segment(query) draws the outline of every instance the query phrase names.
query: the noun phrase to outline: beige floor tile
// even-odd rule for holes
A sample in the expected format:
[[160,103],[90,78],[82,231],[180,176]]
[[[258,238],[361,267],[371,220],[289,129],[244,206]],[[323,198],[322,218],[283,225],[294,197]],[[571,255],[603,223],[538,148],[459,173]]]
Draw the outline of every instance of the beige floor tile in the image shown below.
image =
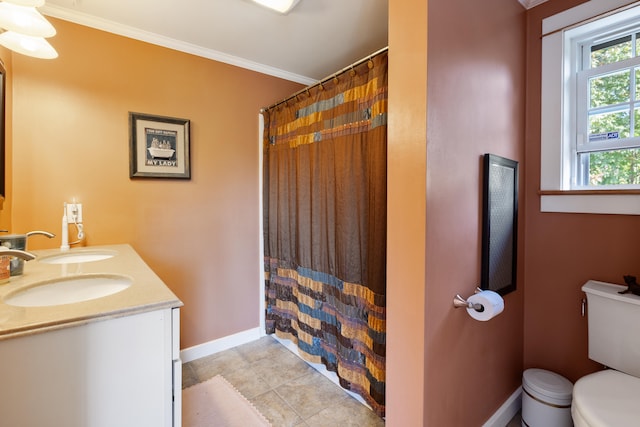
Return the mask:
[[196,384],[199,382],[197,375],[193,371],[191,364],[187,363],[182,365],[182,388],[186,388]]
[[270,336],[266,336],[258,340],[236,347],[236,350],[249,362],[254,362],[261,359],[278,357],[278,355],[289,351],[277,341]]
[[328,407],[320,412],[304,420],[308,427],[325,427],[329,426],[352,427],[384,427],[385,423],[383,419],[379,418],[376,414],[359,402],[349,396],[343,403],[334,407]]
[[213,355],[190,362],[194,372],[200,381],[204,381],[218,375],[224,375],[239,369],[246,369],[249,365],[247,361],[242,357],[238,351],[234,349],[230,349]]
[[271,390],[250,400],[259,411],[271,422],[274,427],[290,427],[299,425],[303,420],[278,394]]
[[294,379],[315,371],[315,370],[288,350],[284,353],[278,353],[277,357],[273,358],[265,358],[257,360],[250,365],[251,369],[255,372],[272,387],[276,387]]
[[315,414],[326,408],[336,406],[342,403],[348,396],[343,390],[323,376],[316,372],[315,371],[287,382],[277,387],[275,391],[305,420]]
[[269,391],[272,388],[260,377],[256,373],[249,369],[239,369],[232,372],[224,374],[223,377],[229,381],[242,395],[249,399]]
[[506,427],[520,427],[522,424],[521,412],[518,412],[514,417],[508,424]]

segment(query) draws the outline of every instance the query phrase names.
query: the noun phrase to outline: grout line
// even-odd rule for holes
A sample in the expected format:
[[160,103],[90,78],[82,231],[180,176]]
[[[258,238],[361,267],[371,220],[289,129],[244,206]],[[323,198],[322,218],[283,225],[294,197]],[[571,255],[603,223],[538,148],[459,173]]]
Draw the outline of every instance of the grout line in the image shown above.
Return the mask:
[[[345,399],[340,399],[339,403],[332,402],[332,404],[324,407],[305,418],[298,412],[284,394],[278,391],[279,388],[288,385],[300,379],[308,376],[313,382],[330,380],[328,381],[335,383],[311,364],[307,362],[284,345],[278,340],[272,337],[273,343],[265,344],[266,347],[257,346],[255,351],[263,355],[259,358],[250,360],[248,355],[245,355],[247,349],[241,350],[236,347],[225,350],[216,354],[230,354],[229,349],[234,351],[234,357],[238,357],[242,366],[229,365],[226,367],[233,370],[227,372],[220,371],[219,374],[223,375],[242,370],[246,370],[248,374],[258,379],[266,385],[266,390],[249,398],[245,396],[252,404],[256,405],[261,397],[270,392],[274,392],[276,396],[284,402],[283,409],[288,408],[289,411],[296,416],[299,421],[296,427],[308,427],[307,421],[318,414],[327,409],[345,404],[345,400],[352,394],[338,386],[337,392],[340,392]],[[264,360],[273,361],[277,361],[281,357],[280,350],[293,356],[301,366],[303,365],[307,367],[303,373],[274,386],[270,382],[265,380],[254,368],[254,364]],[[196,382],[188,386],[191,386],[206,380],[200,378],[192,360],[183,364]],[[216,364],[216,357],[209,359],[212,365]],[[274,363],[274,376],[278,368],[277,363]],[[238,385],[231,383],[236,387]]]
[[298,418],[304,422],[305,422],[306,419],[300,414],[299,414],[286,398],[282,395],[275,389],[273,391],[275,392],[277,396],[279,396],[292,411],[296,414]]

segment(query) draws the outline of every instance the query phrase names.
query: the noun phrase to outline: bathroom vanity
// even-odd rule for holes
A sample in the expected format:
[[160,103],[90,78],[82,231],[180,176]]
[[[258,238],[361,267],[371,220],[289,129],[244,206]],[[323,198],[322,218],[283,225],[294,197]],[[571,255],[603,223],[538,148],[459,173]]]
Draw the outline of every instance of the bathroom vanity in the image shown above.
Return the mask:
[[0,285],[0,425],[85,427],[110,426],[181,426],[181,364],[179,354],[179,307],[183,305],[128,244],[62,251],[56,250],[34,251],[38,258],[25,264],[24,275],[13,277],[8,284]]

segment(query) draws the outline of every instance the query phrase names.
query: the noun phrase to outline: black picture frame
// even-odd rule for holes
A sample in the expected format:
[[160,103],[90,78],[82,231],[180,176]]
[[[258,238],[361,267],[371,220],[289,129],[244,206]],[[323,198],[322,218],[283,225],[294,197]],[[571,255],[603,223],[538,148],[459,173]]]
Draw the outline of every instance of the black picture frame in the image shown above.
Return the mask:
[[481,289],[494,291],[502,295],[516,290],[517,271],[518,168],[518,162],[492,154],[485,154],[483,164],[483,208],[481,278]]
[[130,112],[129,117],[130,155],[130,178],[159,178],[190,179],[191,175],[190,166],[190,120],[178,118]]

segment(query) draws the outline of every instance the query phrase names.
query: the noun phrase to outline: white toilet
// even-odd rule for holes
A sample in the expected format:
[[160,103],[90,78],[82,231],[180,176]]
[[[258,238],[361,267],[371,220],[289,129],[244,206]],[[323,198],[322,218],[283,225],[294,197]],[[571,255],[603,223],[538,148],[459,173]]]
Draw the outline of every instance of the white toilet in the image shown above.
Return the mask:
[[588,338],[589,358],[611,368],[585,376],[574,384],[571,413],[575,427],[613,427],[640,426],[640,297],[630,293],[618,294],[627,287],[589,280],[581,289],[587,294],[588,308]]

